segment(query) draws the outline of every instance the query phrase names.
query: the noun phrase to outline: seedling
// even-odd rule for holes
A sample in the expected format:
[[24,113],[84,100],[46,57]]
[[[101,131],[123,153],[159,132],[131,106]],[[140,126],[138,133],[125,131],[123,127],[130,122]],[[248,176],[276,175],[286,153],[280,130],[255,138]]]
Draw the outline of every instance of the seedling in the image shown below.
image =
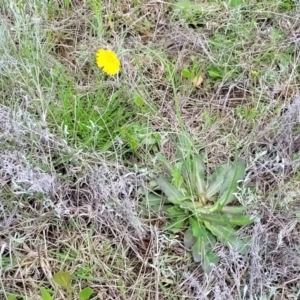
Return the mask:
[[[71,284],[71,274],[68,272],[59,271],[61,272],[56,273],[53,278],[55,283],[59,285],[61,287],[66,290],[67,294],[67,300],[72,299],[73,292],[73,290]],[[91,296],[93,293],[93,289],[89,287],[86,287],[80,291],[78,296],[80,300],[89,300]],[[53,298],[49,292],[49,291],[44,288],[41,288],[42,299],[45,300],[53,300]]]

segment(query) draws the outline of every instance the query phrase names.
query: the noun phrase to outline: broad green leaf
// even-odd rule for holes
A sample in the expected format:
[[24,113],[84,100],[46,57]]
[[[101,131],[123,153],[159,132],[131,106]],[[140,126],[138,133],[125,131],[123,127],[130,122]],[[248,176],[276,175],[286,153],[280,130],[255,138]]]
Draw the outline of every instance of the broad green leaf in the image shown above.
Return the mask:
[[205,175],[204,172],[205,172],[204,161],[205,154],[203,153],[199,155],[195,155],[194,160],[194,170],[195,182],[196,190],[197,194],[200,199],[203,197],[204,197],[204,193],[206,188],[205,178],[204,180]]
[[14,295],[10,294],[7,296],[7,299],[10,300],[17,300],[17,299]]
[[235,250],[242,254],[245,254],[248,250],[248,243],[245,242],[240,239],[236,236],[236,231],[233,227],[220,225],[215,225],[208,222],[204,221],[204,223],[207,228],[213,235],[217,237],[217,239],[225,245],[233,247]]
[[80,291],[79,296],[80,300],[88,300],[93,293],[93,289],[89,287],[88,287],[84,288],[84,289]]
[[195,262],[201,262],[202,269],[207,273],[209,273],[214,265],[218,264],[218,259],[211,249],[215,246],[216,241],[215,237],[208,231],[206,229],[203,225],[193,218],[189,218],[189,222],[191,226],[192,235],[197,238],[193,245],[191,249],[193,256]]
[[163,229],[168,230],[174,233],[180,232],[184,229],[185,229],[188,217],[182,218],[183,217],[179,217],[172,220],[166,225],[163,228]]
[[233,225],[243,226],[251,224],[254,222],[252,218],[248,216],[242,216],[238,217],[233,217],[230,219],[230,223]]
[[184,246],[189,249],[196,242],[196,237],[193,236],[193,233],[191,227],[190,227],[185,231],[184,238]]
[[217,168],[215,172],[208,178],[208,183],[209,185],[206,192],[206,196],[209,198],[213,197],[215,194],[219,193],[223,185],[223,183],[225,180],[227,173],[230,168],[229,162]]
[[212,224],[225,225],[229,224],[229,219],[226,215],[219,213],[203,214],[199,213],[201,214],[197,214],[198,219],[202,221],[206,221],[212,223]]
[[201,262],[202,258],[202,242],[201,238],[196,238],[196,240],[192,247],[191,247],[193,258],[195,262]]
[[45,288],[41,288],[42,299],[45,300],[53,300],[52,296],[50,294]]
[[244,179],[243,178],[245,174],[245,164],[241,163],[238,163],[235,167],[234,169],[231,169],[221,189],[219,198],[218,199],[216,203],[220,205],[222,207],[230,203],[231,202],[236,198],[234,194],[237,190],[238,182],[239,180]]
[[201,227],[199,226],[201,226],[197,220],[193,218],[190,218],[189,220],[189,224],[190,223],[193,236],[197,238],[201,238],[203,235],[203,231]]
[[203,241],[205,246],[206,245],[212,247],[216,242],[215,238],[209,231],[208,232],[203,224],[204,223],[199,222],[195,219],[191,217],[190,219],[189,217],[189,222],[191,227],[192,233],[194,237],[201,238]]
[[192,251],[193,258],[195,262],[200,262],[203,269],[205,273],[209,273],[211,271],[212,267],[218,263],[218,259],[216,255],[214,254],[212,250],[212,246],[208,243],[205,242],[205,236],[203,240],[203,238],[197,238],[195,243],[194,244],[191,249]]
[[54,275],[54,281],[61,286],[67,289],[67,290],[71,290],[71,274],[69,272],[65,272],[61,271]]
[[143,98],[139,96],[136,96],[134,99],[135,104],[139,107],[143,107],[145,104]]
[[245,164],[240,162],[238,163],[231,163],[229,164],[230,166],[226,174],[225,179],[220,190],[220,194],[221,194],[229,189],[232,184],[237,184],[237,180],[238,181],[244,178],[245,174]]
[[236,230],[232,227],[228,226],[224,226],[212,224],[210,222],[204,221],[204,223],[207,229],[214,235],[223,243],[228,241],[228,237],[229,238],[236,233]]
[[209,77],[211,77],[213,79],[222,79],[223,77],[223,72],[220,71],[217,67],[213,66],[209,68],[208,71]]
[[189,70],[185,69],[183,69],[181,73],[182,76],[188,79],[190,79],[194,76],[193,75]]
[[213,267],[217,265],[219,260],[215,253],[211,250],[207,250],[204,256],[204,258],[202,264],[202,265],[204,272],[208,274],[212,269]]
[[149,215],[149,208],[152,210],[156,212],[165,211],[168,206],[168,205],[170,202],[166,199],[162,199],[161,195],[159,195],[150,192],[149,194],[144,197],[143,198],[138,209],[140,214],[144,216]]
[[167,210],[168,213],[170,218],[179,217],[186,218],[184,217],[188,216],[188,213],[187,213],[183,210],[177,206],[171,206],[173,207],[169,207]]
[[147,195],[148,205],[151,207],[157,208],[158,209],[162,201],[162,200],[161,196],[157,195],[153,193],[150,193]]
[[167,181],[162,177],[157,178],[157,182],[161,189],[165,194],[167,196],[168,200],[174,204],[179,204],[184,197],[184,195],[173,185]]
[[175,233],[182,231],[186,226],[187,221],[189,216],[187,215],[189,214],[179,208],[174,206],[169,208],[168,207],[167,211],[171,220],[170,221],[167,225],[164,226],[164,229],[172,232]]

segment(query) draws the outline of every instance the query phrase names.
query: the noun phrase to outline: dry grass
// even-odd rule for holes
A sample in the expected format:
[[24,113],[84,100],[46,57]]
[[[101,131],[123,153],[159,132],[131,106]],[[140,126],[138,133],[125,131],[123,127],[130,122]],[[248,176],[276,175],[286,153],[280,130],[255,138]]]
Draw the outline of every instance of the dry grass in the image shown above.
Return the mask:
[[[16,299],[42,299],[40,288],[45,287],[58,299],[66,299],[65,292],[54,283],[53,275],[61,269],[72,273],[72,285],[76,293],[86,286],[93,288],[93,299],[296,299],[300,298],[299,223],[299,111],[300,107],[299,76],[299,4],[294,1],[251,1],[242,8],[225,5],[228,1],[136,1],[64,1],[12,1],[0,4],[0,194],[0,299],[9,299],[7,295],[15,295]],[[139,208],[140,192],[161,170],[155,159],[157,151],[174,160],[176,136],[184,129],[194,138],[196,150],[206,149],[209,169],[234,158],[236,152],[247,164],[247,178],[239,200],[248,206],[248,212],[258,219],[253,226],[241,230],[240,234],[251,234],[251,253],[244,257],[221,245],[215,249],[220,259],[220,265],[207,276],[200,267],[192,262],[190,255],[184,248],[181,235],[172,235],[162,230],[163,219],[159,216],[141,216]],[[94,54],[99,47],[115,49],[122,62],[122,72],[117,78],[107,78],[95,67]],[[184,68],[203,76],[201,86],[197,87],[181,74]],[[155,143],[140,139],[141,129],[147,136],[155,137]],[[97,126],[93,129],[85,120],[89,117]],[[99,115],[94,112],[103,110],[102,123],[98,124]],[[79,108],[72,103],[84,103]],[[291,9],[283,3],[291,3]]]

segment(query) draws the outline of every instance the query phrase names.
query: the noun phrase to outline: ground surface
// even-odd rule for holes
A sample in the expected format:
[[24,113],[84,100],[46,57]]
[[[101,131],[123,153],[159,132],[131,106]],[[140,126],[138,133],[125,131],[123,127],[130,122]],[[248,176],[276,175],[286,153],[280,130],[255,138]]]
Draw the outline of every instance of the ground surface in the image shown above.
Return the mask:
[[[299,44],[300,38],[300,4],[294,0],[168,1],[124,0],[56,0],[42,1],[12,0],[0,2],[0,261],[0,299],[42,299],[41,288],[46,288],[55,299],[67,299],[65,291],[53,281],[53,275],[62,270],[71,273],[74,295],[87,286],[93,289],[93,299],[300,299],[300,207],[299,160],[300,142]],[[192,138],[196,152],[200,150],[207,152],[209,170],[237,156],[247,163],[247,176],[242,188],[240,200],[256,220],[254,224],[240,231],[251,235],[251,251],[244,257],[220,244],[214,249],[220,260],[218,266],[207,276],[184,247],[181,234],[173,235],[161,228],[166,219],[149,211],[146,217],[139,212],[143,191],[165,170],[156,158],[159,152],[171,162],[175,159],[176,137],[185,131]],[[107,77],[95,64],[95,53],[100,48],[115,50],[121,60],[122,70],[117,76]]]

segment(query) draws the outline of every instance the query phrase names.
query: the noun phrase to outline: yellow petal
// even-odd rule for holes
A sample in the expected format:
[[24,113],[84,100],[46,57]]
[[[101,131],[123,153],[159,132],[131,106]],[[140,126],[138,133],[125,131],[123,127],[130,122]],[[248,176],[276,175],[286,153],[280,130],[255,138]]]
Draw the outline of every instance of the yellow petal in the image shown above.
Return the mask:
[[111,50],[99,49],[96,54],[96,62],[99,68],[101,68],[103,71],[104,72],[111,76],[116,74],[119,72],[120,68],[120,61],[115,53]]

